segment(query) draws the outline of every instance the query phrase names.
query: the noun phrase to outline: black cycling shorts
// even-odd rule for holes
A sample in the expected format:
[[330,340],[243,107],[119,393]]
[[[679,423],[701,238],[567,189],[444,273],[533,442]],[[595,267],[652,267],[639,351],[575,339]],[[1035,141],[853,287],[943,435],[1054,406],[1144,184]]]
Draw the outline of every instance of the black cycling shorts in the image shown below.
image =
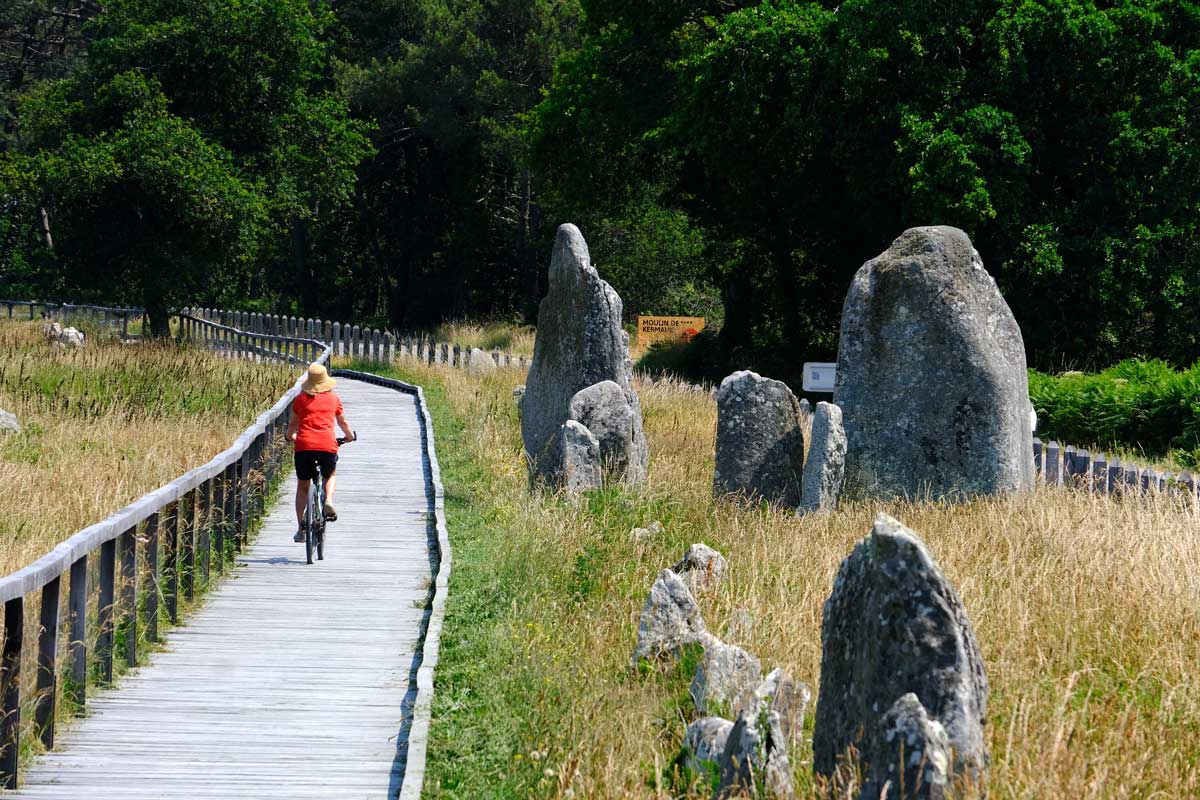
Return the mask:
[[294,460],[296,475],[299,480],[310,481],[316,477],[316,468],[319,464],[322,475],[326,478],[334,474],[339,454],[331,452],[306,450],[294,452]]

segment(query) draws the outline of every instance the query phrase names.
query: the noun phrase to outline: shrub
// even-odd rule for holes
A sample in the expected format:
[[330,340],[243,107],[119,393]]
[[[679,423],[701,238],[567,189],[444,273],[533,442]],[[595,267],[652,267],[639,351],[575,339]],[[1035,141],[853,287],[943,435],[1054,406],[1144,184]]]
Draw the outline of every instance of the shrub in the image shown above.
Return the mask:
[[1152,457],[1169,456],[1189,467],[1195,467],[1200,456],[1200,362],[1185,370],[1176,370],[1163,361],[1134,359],[1121,362],[1099,373],[1068,372],[1056,376],[1030,371],[1030,396],[1038,415],[1039,434],[1043,440],[1052,438],[1066,443],[1110,448],[1133,447]]

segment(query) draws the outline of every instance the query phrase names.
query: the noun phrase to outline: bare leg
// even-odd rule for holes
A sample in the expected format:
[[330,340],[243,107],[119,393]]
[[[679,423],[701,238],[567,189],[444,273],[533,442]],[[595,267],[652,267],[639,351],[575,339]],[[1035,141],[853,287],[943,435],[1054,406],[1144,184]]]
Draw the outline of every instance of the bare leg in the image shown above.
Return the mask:
[[307,504],[307,500],[311,481],[305,480],[298,480],[295,498],[295,510],[298,523],[298,529],[303,527],[303,521],[305,508]]
[[326,502],[332,502],[336,484],[336,472],[328,476],[325,481],[325,498]]

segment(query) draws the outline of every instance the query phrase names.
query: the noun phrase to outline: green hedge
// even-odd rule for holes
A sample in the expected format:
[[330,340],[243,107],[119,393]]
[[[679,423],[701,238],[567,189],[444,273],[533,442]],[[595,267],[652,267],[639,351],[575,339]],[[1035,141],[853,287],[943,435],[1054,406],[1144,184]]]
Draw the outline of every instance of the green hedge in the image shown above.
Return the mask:
[[1068,444],[1106,448],[1138,449],[1153,458],[1169,456],[1187,467],[1195,467],[1200,459],[1200,362],[1185,370],[1178,370],[1159,360],[1126,360],[1099,373],[1067,373],[1052,375],[1031,371],[1029,377],[1030,396],[1038,415],[1038,434],[1045,441],[1052,439]]

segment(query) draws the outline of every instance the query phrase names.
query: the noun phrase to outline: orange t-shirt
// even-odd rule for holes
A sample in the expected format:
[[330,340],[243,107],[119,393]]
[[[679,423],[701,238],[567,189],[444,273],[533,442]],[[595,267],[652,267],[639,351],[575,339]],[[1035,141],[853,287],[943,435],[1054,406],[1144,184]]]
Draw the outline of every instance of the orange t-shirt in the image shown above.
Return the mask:
[[298,432],[295,444],[295,451],[307,451],[338,452],[335,429],[335,416],[343,413],[342,403],[334,392],[330,391],[311,395],[301,392],[293,402],[292,411],[298,421]]

